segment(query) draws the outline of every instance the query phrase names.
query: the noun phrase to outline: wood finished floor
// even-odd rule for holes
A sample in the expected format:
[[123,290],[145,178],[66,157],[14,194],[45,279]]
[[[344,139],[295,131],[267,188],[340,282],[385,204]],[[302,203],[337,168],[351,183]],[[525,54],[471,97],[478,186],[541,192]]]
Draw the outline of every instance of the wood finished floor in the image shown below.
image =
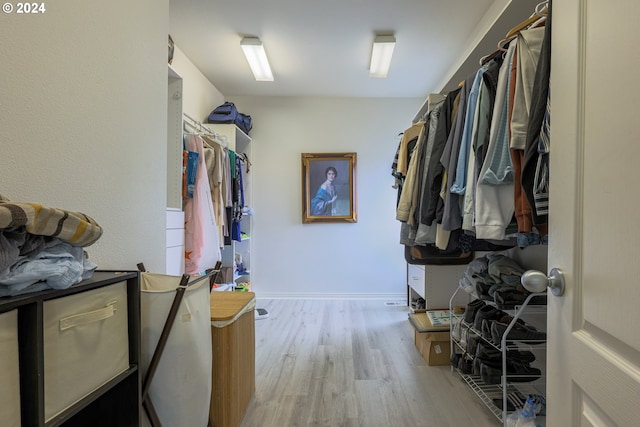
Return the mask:
[[256,320],[256,392],[240,427],[344,426],[383,427],[469,427],[500,426],[499,422],[448,366],[427,366],[414,344],[412,327],[407,320],[408,308],[403,306],[386,306],[383,301],[359,300],[259,300],[256,307],[268,309],[269,318]]

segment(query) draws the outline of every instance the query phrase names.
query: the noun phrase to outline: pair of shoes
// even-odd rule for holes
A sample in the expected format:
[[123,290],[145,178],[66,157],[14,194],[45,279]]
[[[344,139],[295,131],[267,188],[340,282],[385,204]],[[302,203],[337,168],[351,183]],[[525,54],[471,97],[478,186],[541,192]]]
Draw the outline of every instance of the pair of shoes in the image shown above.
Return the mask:
[[[527,364],[508,360],[506,372],[508,382],[529,382],[534,381],[540,378],[541,372],[540,370]],[[502,380],[502,368],[496,368],[486,363],[480,362],[480,375],[483,382],[487,384],[500,384]]]
[[495,304],[502,309],[511,309],[517,305],[522,305],[526,299],[528,295],[527,293],[519,291],[515,288],[506,289],[502,288],[495,291],[493,296]]
[[[515,340],[524,342],[530,344],[538,344],[546,341],[546,333],[539,331],[532,326],[516,322],[512,327],[506,338],[509,340]],[[496,343],[500,343],[509,324],[502,323],[494,320],[491,325],[491,332],[492,340]]]
[[426,301],[422,298],[420,297],[416,299],[411,301],[411,308],[416,309],[424,309],[426,306]]
[[[508,315],[504,315],[498,319],[489,319],[491,320],[483,319],[482,322],[482,326],[480,331],[483,338],[488,341],[493,341],[493,337],[491,331],[491,327],[494,322],[497,322],[509,325],[513,321],[513,317]],[[521,319],[518,319],[516,322],[524,326],[525,322]],[[500,341],[499,341],[494,344],[500,345]]]
[[507,315],[504,311],[500,310],[495,307],[491,305],[485,305],[484,307],[480,308],[477,312],[473,323],[474,327],[477,331],[481,331],[482,325],[483,320],[496,320],[501,318]]
[[472,365],[473,361],[464,355],[456,353],[452,353],[450,357],[450,364],[454,367],[458,369],[462,374],[472,374]]
[[478,310],[486,305],[485,301],[478,299],[476,299],[467,304],[464,314],[464,321],[467,323],[473,323],[476,314]]
[[[476,358],[485,361],[497,361],[501,367],[502,357],[502,351],[486,343],[479,343],[474,354]],[[519,350],[517,347],[506,351],[506,356],[508,360],[513,360],[522,363],[530,363],[536,360],[535,356],[531,351],[525,350]]]

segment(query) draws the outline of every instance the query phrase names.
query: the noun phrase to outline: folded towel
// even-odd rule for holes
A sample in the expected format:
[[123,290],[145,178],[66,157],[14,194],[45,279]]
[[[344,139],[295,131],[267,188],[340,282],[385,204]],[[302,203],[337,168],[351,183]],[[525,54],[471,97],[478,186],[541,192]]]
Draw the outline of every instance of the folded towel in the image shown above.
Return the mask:
[[56,237],[74,246],[85,247],[95,243],[101,236],[103,231],[101,226],[92,218],[82,213],[55,208],[47,207],[34,203],[20,203],[12,202],[0,194],[0,229],[24,227],[27,232],[36,235]]

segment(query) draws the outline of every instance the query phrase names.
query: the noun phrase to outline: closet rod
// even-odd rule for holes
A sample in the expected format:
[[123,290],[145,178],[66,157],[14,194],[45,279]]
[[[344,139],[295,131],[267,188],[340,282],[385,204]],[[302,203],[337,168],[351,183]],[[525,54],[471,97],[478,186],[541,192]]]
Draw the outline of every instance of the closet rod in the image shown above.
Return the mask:
[[183,112],[183,116],[192,121],[193,122],[192,124],[200,130],[205,132],[210,133],[217,137],[221,136],[220,135],[210,129],[205,127],[201,122],[188,115],[188,114]]
[[191,127],[195,130],[207,133],[213,136],[216,140],[222,147],[227,148],[228,144],[226,136],[220,134],[216,132],[211,129],[206,127],[199,121],[190,116],[186,113],[183,112],[183,116],[189,120],[194,123],[190,123],[186,121],[184,123]]

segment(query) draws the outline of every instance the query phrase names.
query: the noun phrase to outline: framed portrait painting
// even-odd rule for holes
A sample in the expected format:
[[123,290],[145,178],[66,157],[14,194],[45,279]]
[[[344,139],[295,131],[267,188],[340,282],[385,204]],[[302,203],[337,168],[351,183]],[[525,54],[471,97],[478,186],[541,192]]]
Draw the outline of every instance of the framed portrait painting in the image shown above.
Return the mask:
[[326,223],[337,222],[357,222],[356,189],[356,153],[302,153],[302,223],[322,222]]

